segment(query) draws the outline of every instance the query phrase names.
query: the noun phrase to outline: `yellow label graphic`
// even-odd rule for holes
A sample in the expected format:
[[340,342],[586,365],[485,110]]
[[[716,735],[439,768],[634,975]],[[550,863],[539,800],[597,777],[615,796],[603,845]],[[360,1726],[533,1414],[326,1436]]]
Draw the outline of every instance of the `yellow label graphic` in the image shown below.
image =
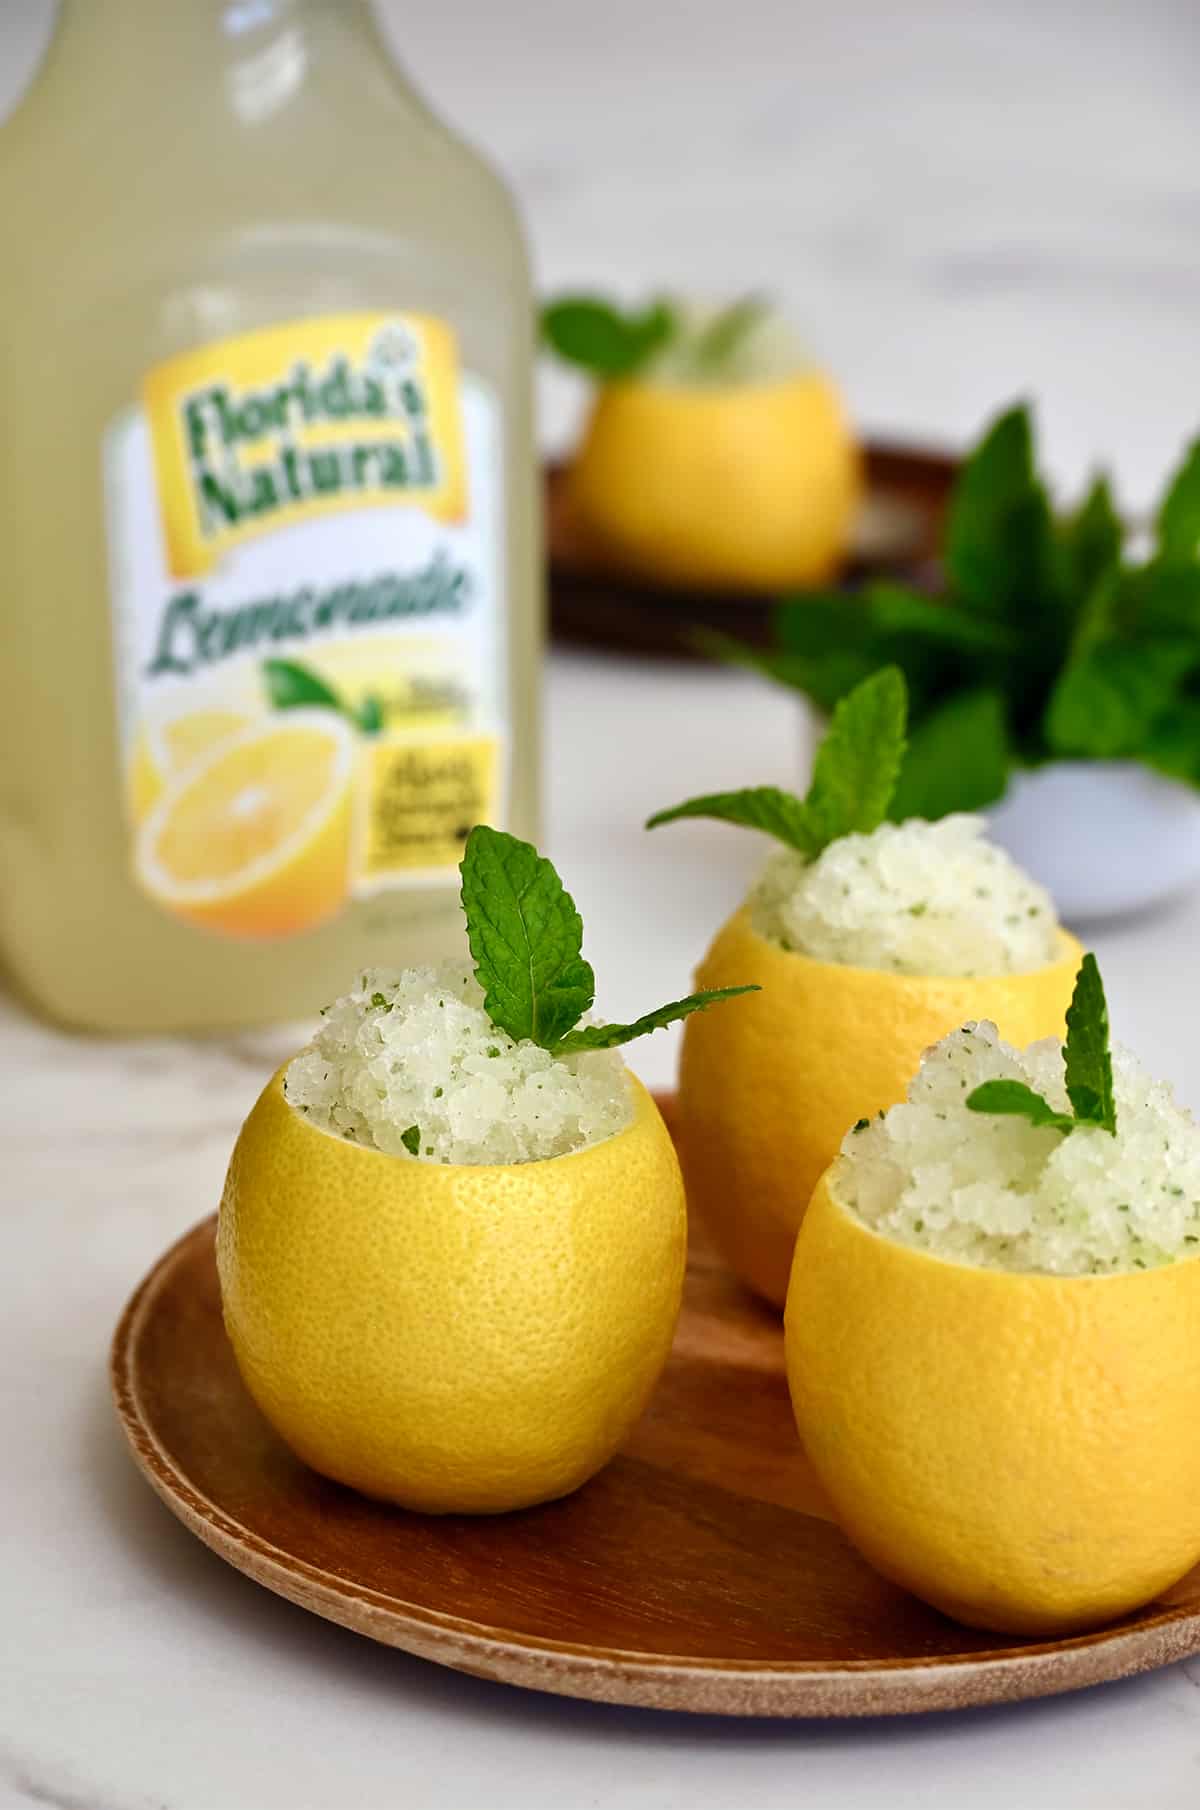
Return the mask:
[[372,312],[309,319],[273,326],[191,351],[157,365],[144,377],[143,400],[150,431],[169,573],[179,579],[207,573],[228,549],[282,526],[343,511],[411,505],[446,523],[462,519],[468,506],[455,339],[446,323],[426,316]]
[[383,884],[397,872],[452,867],[459,862],[468,833],[476,822],[498,820],[499,747],[494,737],[480,736],[418,742],[399,738],[375,742],[365,750],[367,820],[360,869],[363,881]]

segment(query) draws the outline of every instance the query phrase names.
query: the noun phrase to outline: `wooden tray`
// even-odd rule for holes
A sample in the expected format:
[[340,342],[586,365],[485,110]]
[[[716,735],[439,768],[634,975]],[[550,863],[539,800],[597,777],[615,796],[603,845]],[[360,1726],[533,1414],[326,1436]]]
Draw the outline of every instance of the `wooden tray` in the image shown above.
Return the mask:
[[[550,466],[545,477],[550,629],[556,641],[637,653],[697,658],[696,631],[714,629],[759,646],[768,642],[774,598],[731,592],[707,593],[658,587],[604,566],[577,531],[565,502],[562,467]],[[837,585],[850,589],[870,576],[887,573],[931,589],[938,580],[936,561],[945,509],[958,467],[957,459],[938,450],[868,442],[864,448],[866,494],[851,555]]]
[[113,1339],[112,1380],[119,1415],[136,1462],[171,1510],[212,1549],[251,1578],[311,1611],[377,1640],[460,1670],[516,1685],[614,1703],[738,1716],[854,1716],[938,1710],[1058,1693],[1160,1666],[1200,1651],[1200,1567],[1159,1602],[1101,1632],[1048,1644],[963,1630],[873,1573],[834,1527],[795,1438],[786,1387],[779,1320],[742,1291],[704,1248],[692,1248],[683,1316],[672,1357],[646,1416],[616,1461],[574,1497],[542,1508],[494,1518],[424,1517],[372,1503],[309,1472],[278,1441],[244,1392],[221,1322],[211,1217],[167,1251],[130,1300]]

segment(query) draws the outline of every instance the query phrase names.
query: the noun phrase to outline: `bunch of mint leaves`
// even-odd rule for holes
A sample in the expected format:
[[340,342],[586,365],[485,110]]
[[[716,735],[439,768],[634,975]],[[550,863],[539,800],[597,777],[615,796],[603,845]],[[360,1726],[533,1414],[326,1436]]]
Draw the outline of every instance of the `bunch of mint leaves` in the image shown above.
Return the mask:
[[1072,1112],[1060,1113],[1041,1095],[1022,1081],[998,1078],[981,1083],[967,1097],[966,1106],[975,1112],[1025,1117],[1031,1124],[1069,1133],[1081,1126],[1096,1127],[1116,1136],[1116,1120],[1107,1005],[1100,973],[1094,955],[1087,953],[1078,972],[1071,1005],[1067,1015],[1067,1035],[1063,1050],[1066,1086]]
[[886,820],[902,772],[906,743],[907,690],[903,674],[895,666],[883,668],[860,683],[836,704],[830,727],[817,751],[810,788],[803,799],[776,787],[766,786],[698,797],[650,816],[646,828],[688,817],[714,818],[764,831],[812,861],[834,840],[852,833],[870,833]]
[[531,1040],[556,1056],[617,1047],[723,1000],[760,990],[754,985],[704,991],[665,1005],[629,1023],[580,1026],[579,1020],[592,1007],[595,994],[594,972],[582,953],[582,919],[551,862],[528,843],[490,826],[477,825],[469,833],[460,869],[462,902],[476,977],[485,993],[484,1005],[491,1022],[515,1040]]
[[1200,788],[1200,439],[1191,446],[1163,495],[1145,556],[1131,558],[1107,479],[1098,476],[1075,512],[1056,516],[1036,467],[1030,410],[1019,404],[996,418],[961,468],[949,506],[942,551],[944,590],[936,599],[897,581],[870,582],[856,595],[814,593],[782,602],[775,613],[774,645],[765,652],[710,638],[713,650],[795,686],[827,710],[872,670],[892,663],[904,673],[910,694],[909,749],[889,811],[894,819],[979,809],[1002,796],[1014,767],[1061,759],[1132,759]]

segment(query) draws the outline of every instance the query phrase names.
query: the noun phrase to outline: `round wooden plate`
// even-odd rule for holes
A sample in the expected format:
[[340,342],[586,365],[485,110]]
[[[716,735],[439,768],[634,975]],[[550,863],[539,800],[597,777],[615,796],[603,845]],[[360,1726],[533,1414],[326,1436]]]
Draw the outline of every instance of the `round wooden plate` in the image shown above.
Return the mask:
[[171,1510],[212,1549],[251,1578],[306,1608],[379,1641],[482,1677],[566,1695],[631,1705],[743,1716],[852,1716],[954,1708],[1066,1691],[1155,1667],[1200,1651],[1200,1568],[1159,1602],[1101,1632],[1053,1643],[1021,1642],[963,1629],[875,1575],[834,1526],[795,1438],[785,1383],[779,1320],[742,1291],[702,1246],[691,1253],[686,1301],[672,1358],[646,1416],[617,1460],[574,1497],[539,1509],[493,1518],[419,1516],[370,1502],[307,1471],[278,1441],[244,1392],[223,1330],[214,1257],[214,1219],[207,1219],[169,1250],[137,1289],[115,1332],[111,1372],[118,1411],[135,1460]]

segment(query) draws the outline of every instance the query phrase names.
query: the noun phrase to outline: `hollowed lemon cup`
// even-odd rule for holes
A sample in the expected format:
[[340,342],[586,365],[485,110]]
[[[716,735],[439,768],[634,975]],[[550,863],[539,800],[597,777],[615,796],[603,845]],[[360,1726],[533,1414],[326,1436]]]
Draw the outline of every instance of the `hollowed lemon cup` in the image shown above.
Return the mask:
[[1200,1260],[1104,1277],[1058,1278],[965,1266],[898,1244],[869,1230],[839,1203],[827,1174],[818,1185],[798,1238],[785,1318],[788,1379],[800,1437],[847,1536],[882,1574],[967,1625],[1026,1635],[1064,1634],[1096,1626],[1153,1599],[1200,1559]]
[[432,1513],[510,1510],[562,1496],[586,1481],[610,1459],[640,1414],[669,1352],[680,1304],[686,1253],[686,1216],[681,1175],[670,1139],[652,1099],[632,1076],[634,1118],[627,1129],[576,1154],[513,1166],[441,1166],[362,1148],[311,1126],[284,1098],[281,1071],[263,1092],[236,1141],[220,1209],[217,1254],[226,1325],[245,1385],[268,1420],[297,1455],[317,1471],[368,1495]]
[[757,982],[762,990],[739,1000],[737,1012],[693,1015],[686,1023],[682,1045],[678,1109],[678,1140],[690,1207],[704,1223],[730,1266],[753,1289],[780,1307],[786,1295],[797,1229],[815,1185],[853,1123],[902,1100],[925,1048],[969,1020],[990,1019],[1018,1047],[1045,1036],[1062,1036],[1082,950],[1074,937],[1060,931],[1060,953],[1053,963],[1025,973],[976,978],[913,976],[814,961],[758,936],[744,907],[721,929],[695,975],[698,989]]

